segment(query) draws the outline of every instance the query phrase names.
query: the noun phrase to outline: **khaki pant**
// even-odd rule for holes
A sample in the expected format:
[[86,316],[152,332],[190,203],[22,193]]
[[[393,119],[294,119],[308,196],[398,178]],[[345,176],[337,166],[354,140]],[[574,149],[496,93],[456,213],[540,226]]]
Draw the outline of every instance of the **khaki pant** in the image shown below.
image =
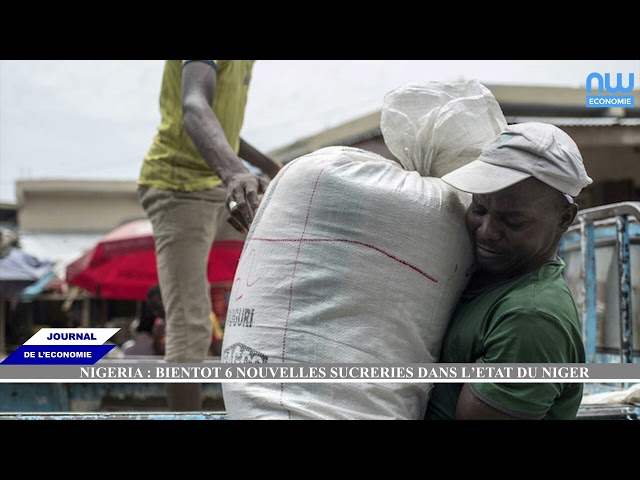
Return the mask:
[[167,322],[166,330],[165,361],[173,363],[195,363],[204,360],[212,339],[210,287],[207,276],[208,255],[214,240],[243,240],[247,238],[227,223],[228,213],[225,204],[227,188],[221,187],[195,192],[184,192],[138,187],[139,200],[153,227],[159,281]]

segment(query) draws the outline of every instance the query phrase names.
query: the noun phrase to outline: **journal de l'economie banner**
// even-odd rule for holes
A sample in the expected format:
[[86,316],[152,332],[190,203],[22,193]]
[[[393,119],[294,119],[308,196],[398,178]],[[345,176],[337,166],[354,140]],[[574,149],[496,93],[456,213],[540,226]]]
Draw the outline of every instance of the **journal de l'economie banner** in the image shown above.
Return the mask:
[[34,335],[2,361],[2,365],[92,365],[107,355],[117,345],[111,344],[104,345],[121,328],[42,328]]
[[214,382],[327,383],[384,383],[411,382],[430,383],[447,382],[454,383],[477,382],[508,383],[518,382],[539,383],[543,382],[618,383],[640,383],[640,363],[624,364],[613,363],[583,364],[518,363],[510,364],[448,364],[444,363],[428,364],[331,363],[323,364],[299,363],[221,363],[215,360],[194,364],[170,364],[163,361],[137,361],[129,357],[122,359],[108,359],[104,358],[116,345],[104,343],[117,332],[118,328],[43,328],[0,363],[0,383],[165,383]]

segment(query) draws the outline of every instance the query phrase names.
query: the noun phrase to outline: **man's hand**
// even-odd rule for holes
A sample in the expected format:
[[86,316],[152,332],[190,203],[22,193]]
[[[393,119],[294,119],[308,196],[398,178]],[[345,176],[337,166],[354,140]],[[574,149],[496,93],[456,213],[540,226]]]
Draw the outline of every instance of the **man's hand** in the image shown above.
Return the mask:
[[231,215],[228,221],[235,229],[242,233],[247,233],[254,219],[255,213],[259,206],[261,197],[265,192],[268,185],[268,180],[250,173],[238,173],[231,178],[227,185],[227,198],[226,203]]

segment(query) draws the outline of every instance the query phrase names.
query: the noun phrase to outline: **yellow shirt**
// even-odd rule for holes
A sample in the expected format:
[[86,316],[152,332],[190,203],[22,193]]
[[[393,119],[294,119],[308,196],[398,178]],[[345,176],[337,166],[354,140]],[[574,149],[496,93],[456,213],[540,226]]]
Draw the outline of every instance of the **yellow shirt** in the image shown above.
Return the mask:
[[[160,189],[187,191],[194,191],[208,189],[221,184],[221,181],[201,157],[188,134],[184,129],[182,109],[181,86],[182,67],[185,60],[167,60],[164,70],[160,98],[161,121],[156,135],[143,163],[138,181],[139,185]],[[229,144],[237,154],[240,143],[240,135],[254,60],[211,60],[217,71],[216,88],[212,108],[222,127]]]

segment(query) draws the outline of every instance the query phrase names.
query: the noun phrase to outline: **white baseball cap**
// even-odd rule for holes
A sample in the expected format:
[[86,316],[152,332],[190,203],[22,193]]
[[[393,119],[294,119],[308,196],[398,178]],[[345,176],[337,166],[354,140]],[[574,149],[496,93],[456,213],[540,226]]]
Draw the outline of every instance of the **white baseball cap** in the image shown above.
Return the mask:
[[526,122],[508,126],[493,140],[485,145],[480,156],[475,160],[441,177],[444,182],[458,189],[469,193],[482,194],[491,193],[502,190],[528,178],[533,177],[563,193],[569,202],[573,203],[573,197],[577,196],[583,188],[592,183],[592,179],[587,175],[579,149],[570,136],[559,128],[551,124],[536,122]]

